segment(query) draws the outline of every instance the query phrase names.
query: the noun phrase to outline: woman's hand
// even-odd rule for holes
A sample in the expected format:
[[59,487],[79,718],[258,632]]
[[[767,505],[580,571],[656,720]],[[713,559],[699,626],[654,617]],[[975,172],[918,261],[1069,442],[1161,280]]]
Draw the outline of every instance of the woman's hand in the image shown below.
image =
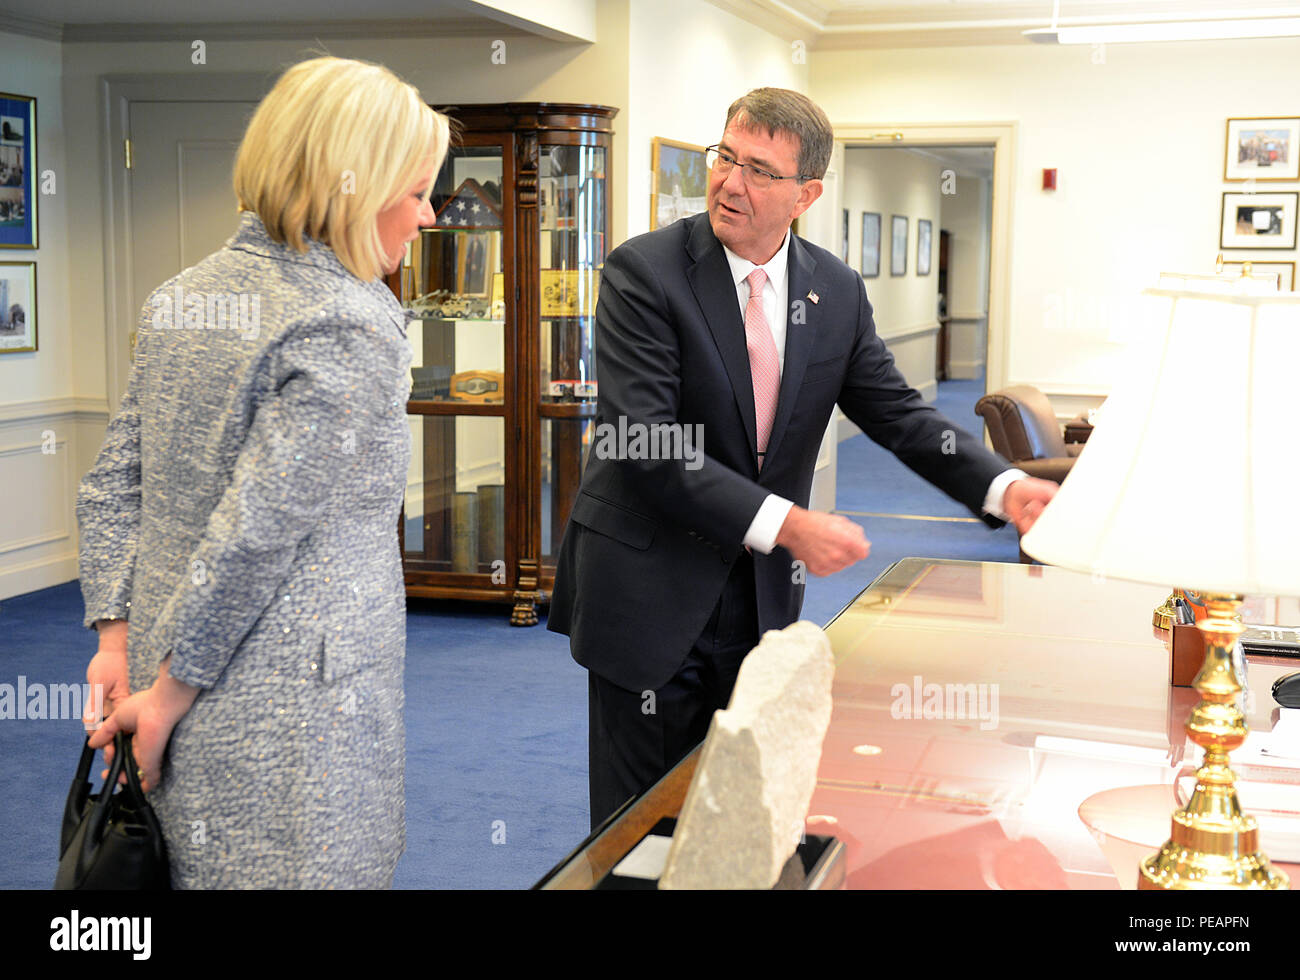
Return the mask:
[[[127,621],[102,621],[97,624],[99,639],[98,651],[88,665],[86,677],[92,691],[83,714],[83,722],[88,733],[97,728],[103,720],[102,714],[111,714],[119,704],[130,695],[127,655],[127,643],[128,625]],[[101,690],[102,697],[96,696]]]
[[[118,731],[134,732],[132,749],[141,774],[142,788],[147,792],[160,784],[163,756],[173,728],[188,711],[199,693],[199,689],[172,678],[169,673],[169,658],[164,661],[158,678],[150,688],[125,699],[90,738],[91,748],[109,747]],[[111,758],[111,749],[105,755]]]

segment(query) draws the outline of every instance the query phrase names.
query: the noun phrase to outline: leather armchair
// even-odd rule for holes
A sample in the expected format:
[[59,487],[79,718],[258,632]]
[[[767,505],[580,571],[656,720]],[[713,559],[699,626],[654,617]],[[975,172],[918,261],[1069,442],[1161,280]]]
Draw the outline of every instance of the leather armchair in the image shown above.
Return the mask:
[[1028,475],[1060,482],[1064,480],[1075,460],[1084,447],[1082,443],[1066,444],[1058,421],[1046,396],[1036,388],[1026,385],[1016,385],[985,395],[976,403],[975,412],[985,419],[994,450]]

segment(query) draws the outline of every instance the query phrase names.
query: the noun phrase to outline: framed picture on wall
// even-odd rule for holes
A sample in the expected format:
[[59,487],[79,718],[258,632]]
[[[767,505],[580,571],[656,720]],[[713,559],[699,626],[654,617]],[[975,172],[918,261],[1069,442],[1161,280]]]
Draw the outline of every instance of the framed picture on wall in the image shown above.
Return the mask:
[[862,218],[861,275],[865,278],[879,277],[880,269],[881,217],[879,213],[863,212]]
[[907,252],[909,219],[904,216],[893,215],[891,223],[891,276],[902,276],[906,274],[907,268]]
[[1224,181],[1293,181],[1300,178],[1300,117],[1257,117],[1253,118],[1231,118],[1227,120],[1227,128]]
[[652,141],[652,194],[650,224],[651,230],[664,227],[680,219],[706,210],[708,171],[706,164],[706,147],[655,137]]
[[32,97],[0,93],[0,248],[16,248],[33,249],[37,247],[37,202],[34,188],[37,175],[35,153],[36,100]]
[[1297,237],[1296,230],[1297,202],[1300,198],[1300,192],[1256,193],[1224,192],[1221,215],[1221,236],[1220,247],[1224,249],[1290,249],[1296,247]]
[[36,262],[0,262],[0,354],[37,351],[36,295]]
[[[1255,276],[1276,274],[1279,278],[1279,290],[1284,291],[1295,291],[1295,262],[1257,262],[1251,261],[1251,275]],[[1235,277],[1242,275],[1243,261],[1224,261],[1222,274]]]
[[932,222],[927,219],[918,219],[917,260],[917,276],[924,276],[929,275],[931,271],[932,239]]

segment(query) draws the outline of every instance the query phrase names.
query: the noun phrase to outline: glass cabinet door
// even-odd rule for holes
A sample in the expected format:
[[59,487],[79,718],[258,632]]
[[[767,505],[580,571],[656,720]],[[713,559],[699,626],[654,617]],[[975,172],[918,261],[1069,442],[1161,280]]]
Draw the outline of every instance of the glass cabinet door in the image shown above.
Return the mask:
[[436,223],[410,245],[402,274],[403,303],[416,314],[407,327],[412,350],[412,387],[408,411],[412,434],[412,455],[405,500],[403,548],[408,567],[457,573],[488,574],[505,569],[506,448],[505,444],[507,317],[503,264],[504,254],[503,150],[500,145],[456,147],[449,153],[430,197]]
[[587,420],[594,416],[598,382],[594,343],[594,318],[607,241],[606,149],[598,145],[541,145],[538,182],[540,354],[541,476],[541,551],[543,564],[553,565],[579,483],[592,429]]

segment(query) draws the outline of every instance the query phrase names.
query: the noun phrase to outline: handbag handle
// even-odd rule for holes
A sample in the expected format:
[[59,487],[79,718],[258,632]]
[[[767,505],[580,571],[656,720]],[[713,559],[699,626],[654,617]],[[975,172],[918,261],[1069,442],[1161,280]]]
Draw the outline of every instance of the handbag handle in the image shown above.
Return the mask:
[[[109,813],[109,807],[120,776],[125,771],[127,786],[123,791],[131,796],[136,812],[149,824],[155,853],[160,857],[162,853],[162,832],[152,808],[148,803],[141,785],[128,733],[120,731],[115,735],[115,753],[104,785],[88,818],[87,830],[82,840],[82,862],[87,864],[102,842]],[[94,750],[89,749],[88,739],[77,774],[84,779],[82,771],[84,767],[88,776],[88,755],[93,758]]]
[[96,751],[89,746],[89,735],[83,744],[82,753],[66,799],[62,822],[60,845],[60,855],[69,846],[83,818],[86,803],[90,793],[89,774]]

